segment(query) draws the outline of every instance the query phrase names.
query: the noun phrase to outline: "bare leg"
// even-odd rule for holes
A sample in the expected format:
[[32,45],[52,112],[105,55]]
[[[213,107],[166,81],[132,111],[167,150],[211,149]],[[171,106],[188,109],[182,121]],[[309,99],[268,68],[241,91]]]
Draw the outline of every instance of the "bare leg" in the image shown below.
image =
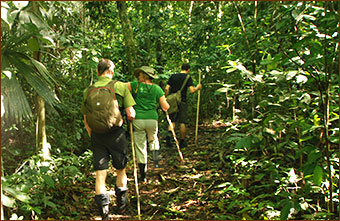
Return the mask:
[[125,168],[123,169],[117,170],[117,174],[116,185],[118,187],[126,188],[127,186],[127,179],[126,170]]
[[107,174],[107,170],[97,170],[96,172],[96,176],[95,189],[96,195],[103,194],[107,193],[106,192],[105,182]]

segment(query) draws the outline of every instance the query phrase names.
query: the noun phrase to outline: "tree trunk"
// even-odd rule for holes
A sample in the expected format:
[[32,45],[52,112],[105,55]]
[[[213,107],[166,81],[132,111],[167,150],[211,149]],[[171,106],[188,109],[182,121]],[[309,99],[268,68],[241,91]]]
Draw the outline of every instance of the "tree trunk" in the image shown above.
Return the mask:
[[[50,146],[47,142],[46,130],[45,123],[45,103],[43,99],[37,94],[37,103],[36,101],[37,109],[37,114],[36,135],[36,148],[37,152],[42,154],[42,160],[46,160],[50,159]],[[34,11],[38,13],[39,13],[39,4],[36,2],[32,2],[32,6]],[[38,51],[34,51],[33,54],[33,58],[38,61],[40,61],[40,52]]]
[[36,134],[36,148],[38,153],[41,152],[43,160],[47,160],[50,159],[50,147],[48,143],[47,142],[46,129],[45,124],[46,126],[45,115],[45,103],[41,96],[37,95],[37,115]]
[[117,1],[117,6],[119,13],[119,17],[121,21],[125,43],[125,48],[127,57],[128,65],[128,70],[129,74],[133,74],[134,67],[135,63],[136,53],[136,48],[135,46],[133,32],[129,18],[127,16],[127,6],[126,2],[122,1]]
[[[145,38],[144,42],[145,44],[140,46],[147,52],[147,56],[143,56],[142,59],[143,59],[142,62],[144,64],[149,64],[151,60],[150,52],[151,46],[151,39],[149,34],[148,37]],[[142,1],[142,16],[150,21],[152,11],[150,6],[150,2],[148,1]],[[145,22],[144,30],[149,31],[152,33],[151,28],[151,22]]]

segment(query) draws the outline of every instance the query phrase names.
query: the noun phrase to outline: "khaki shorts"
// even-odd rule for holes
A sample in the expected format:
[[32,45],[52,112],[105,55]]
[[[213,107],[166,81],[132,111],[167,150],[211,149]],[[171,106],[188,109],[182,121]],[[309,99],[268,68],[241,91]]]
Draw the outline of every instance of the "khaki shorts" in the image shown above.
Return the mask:
[[137,162],[140,163],[147,164],[147,142],[150,150],[159,150],[159,142],[157,134],[158,134],[158,122],[157,120],[149,119],[135,119],[134,121],[133,119],[134,135],[135,146],[136,152]]

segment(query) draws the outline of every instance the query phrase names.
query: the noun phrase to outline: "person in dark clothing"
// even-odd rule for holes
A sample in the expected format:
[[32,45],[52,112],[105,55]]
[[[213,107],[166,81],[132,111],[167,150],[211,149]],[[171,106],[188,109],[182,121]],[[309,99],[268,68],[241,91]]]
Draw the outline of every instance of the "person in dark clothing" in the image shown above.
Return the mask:
[[[199,84],[194,88],[192,77],[191,79],[191,75],[188,80],[181,93],[181,102],[179,105],[179,111],[169,116],[172,121],[173,127],[174,129],[177,122],[180,126],[180,146],[184,147],[188,146],[185,140],[186,132],[187,114],[188,110],[187,99],[187,90],[189,89],[190,93],[194,93],[201,89],[203,85]],[[184,63],[181,68],[181,72],[172,75],[169,79],[165,88],[165,95],[168,96],[169,94],[177,92],[181,87],[187,77],[190,70],[190,66],[188,63]],[[167,146],[170,147],[171,145],[171,137],[172,135],[170,131],[170,125],[169,130],[166,138]]]

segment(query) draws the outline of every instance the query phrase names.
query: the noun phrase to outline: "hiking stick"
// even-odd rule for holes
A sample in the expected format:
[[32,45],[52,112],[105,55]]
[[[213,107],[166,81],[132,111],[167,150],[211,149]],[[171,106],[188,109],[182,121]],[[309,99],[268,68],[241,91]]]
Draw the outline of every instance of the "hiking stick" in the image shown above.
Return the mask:
[[131,120],[130,123],[130,134],[132,150],[133,157],[134,173],[135,184],[137,197],[137,207],[138,215],[138,219],[141,220],[140,213],[140,200],[139,195],[138,182],[137,173],[136,162],[135,151],[134,144],[133,127]]
[[168,112],[166,110],[166,117],[168,121],[170,128],[171,131],[173,135],[177,148],[181,161],[184,162],[183,156],[179,146],[178,141],[176,137],[175,131],[174,130],[173,125],[170,119]]
[[[197,145],[198,141],[197,143],[198,139],[198,123],[199,115],[200,99],[200,94],[201,90],[199,90],[198,93],[197,107],[196,122],[195,138],[195,145]],[[201,82],[201,71],[199,68],[199,85]]]

